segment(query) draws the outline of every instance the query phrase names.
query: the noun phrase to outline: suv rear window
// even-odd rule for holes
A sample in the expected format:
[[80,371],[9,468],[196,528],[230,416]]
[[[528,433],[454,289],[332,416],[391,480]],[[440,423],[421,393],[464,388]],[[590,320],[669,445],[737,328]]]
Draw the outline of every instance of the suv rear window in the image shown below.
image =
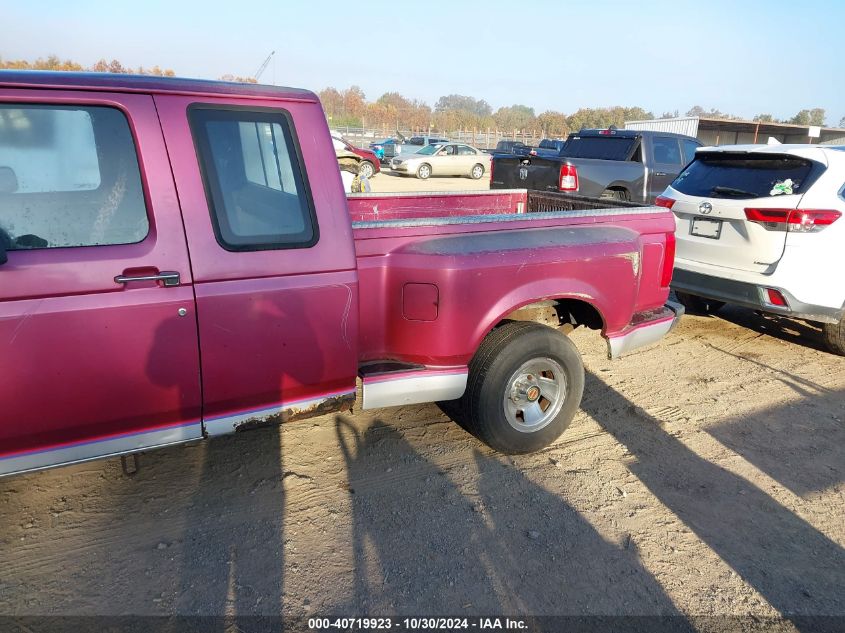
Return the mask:
[[425,144],[423,138],[421,137],[411,137],[407,142],[408,145],[417,145],[421,146]]
[[561,156],[572,158],[583,158],[626,161],[632,153],[635,145],[639,143],[639,139],[609,136],[591,137],[575,136],[569,138],[561,152]]
[[673,188],[686,195],[717,198],[749,199],[770,197],[776,184],[784,184],[788,179],[792,181],[791,187],[792,193],[804,193],[824,170],[823,166],[810,160],[796,156],[768,154],[742,155],[733,155],[725,153],[703,153],[699,152],[694,160],[678,177],[672,184]]

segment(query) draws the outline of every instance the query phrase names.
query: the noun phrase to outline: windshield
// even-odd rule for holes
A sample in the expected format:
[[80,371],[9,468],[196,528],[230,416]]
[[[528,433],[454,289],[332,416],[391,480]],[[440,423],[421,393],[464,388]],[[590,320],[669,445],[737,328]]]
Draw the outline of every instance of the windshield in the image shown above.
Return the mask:
[[635,138],[614,137],[610,136],[590,137],[572,136],[561,151],[561,155],[565,157],[599,159],[623,161],[628,159],[639,140]]
[[431,155],[435,154],[438,150],[442,148],[442,145],[427,145],[418,151],[417,154],[427,155]]
[[786,155],[741,155],[715,152],[697,154],[695,159],[678,177],[672,184],[673,188],[684,194],[703,197],[743,199],[763,198],[788,193],[802,194],[818,177],[823,170],[812,170],[815,164],[808,159]]

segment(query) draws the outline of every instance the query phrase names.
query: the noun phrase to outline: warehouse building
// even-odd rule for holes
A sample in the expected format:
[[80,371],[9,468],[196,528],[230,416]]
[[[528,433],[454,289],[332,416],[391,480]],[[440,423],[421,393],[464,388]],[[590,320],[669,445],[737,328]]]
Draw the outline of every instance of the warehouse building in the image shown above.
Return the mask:
[[748,144],[776,142],[783,143],[815,143],[838,145],[845,145],[845,129],[779,123],[721,119],[695,116],[675,118],[625,122],[625,129],[671,132],[683,134],[697,138],[705,145]]

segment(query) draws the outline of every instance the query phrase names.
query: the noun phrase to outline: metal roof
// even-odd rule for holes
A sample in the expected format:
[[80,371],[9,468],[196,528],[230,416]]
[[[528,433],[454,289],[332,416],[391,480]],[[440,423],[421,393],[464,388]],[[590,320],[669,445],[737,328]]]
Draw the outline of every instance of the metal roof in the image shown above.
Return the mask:
[[[626,129],[656,129],[668,131],[676,131],[676,129],[686,129],[694,126],[696,131],[704,129],[725,131],[758,133],[762,135],[791,134],[797,135],[806,134],[810,126],[797,124],[715,118],[703,116],[699,117],[683,117],[634,121],[625,121]],[[845,129],[820,126],[822,133],[839,134],[845,137]]]
[[204,95],[223,95],[250,98],[273,98],[318,101],[316,95],[308,90],[268,85],[170,77],[108,73],[67,72],[19,70],[0,70],[0,87],[29,87],[107,91]]

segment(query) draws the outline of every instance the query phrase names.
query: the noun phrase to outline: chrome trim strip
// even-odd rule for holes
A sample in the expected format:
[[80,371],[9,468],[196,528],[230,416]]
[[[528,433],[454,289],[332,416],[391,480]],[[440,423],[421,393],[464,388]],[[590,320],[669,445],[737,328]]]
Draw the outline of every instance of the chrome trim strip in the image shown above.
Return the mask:
[[461,397],[465,391],[468,375],[467,369],[452,372],[434,371],[430,372],[422,371],[410,376],[407,372],[402,376],[394,379],[386,378],[363,380],[363,410],[457,399]]
[[101,440],[91,441],[8,457],[0,458],[0,476],[21,473],[117,456],[202,439],[202,425],[199,421],[185,425],[132,434]]
[[354,229],[399,228],[408,227],[453,225],[532,221],[537,222],[559,219],[570,219],[600,217],[640,215],[660,215],[666,213],[661,207],[651,206],[644,207],[633,207],[547,212],[540,212],[476,215],[406,219],[351,222]]
[[269,419],[279,415],[279,423],[286,416],[305,411],[318,409],[321,404],[331,399],[346,396],[355,396],[355,391],[342,391],[325,395],[312,399],[281,403],[272,407],[247,411],[232,415],[206,419],[203,421],[205,432],[208,437],[227,434],[237,431],[240,426],[247,422],[252,426],[259,426],[264,423],[275,423]]

